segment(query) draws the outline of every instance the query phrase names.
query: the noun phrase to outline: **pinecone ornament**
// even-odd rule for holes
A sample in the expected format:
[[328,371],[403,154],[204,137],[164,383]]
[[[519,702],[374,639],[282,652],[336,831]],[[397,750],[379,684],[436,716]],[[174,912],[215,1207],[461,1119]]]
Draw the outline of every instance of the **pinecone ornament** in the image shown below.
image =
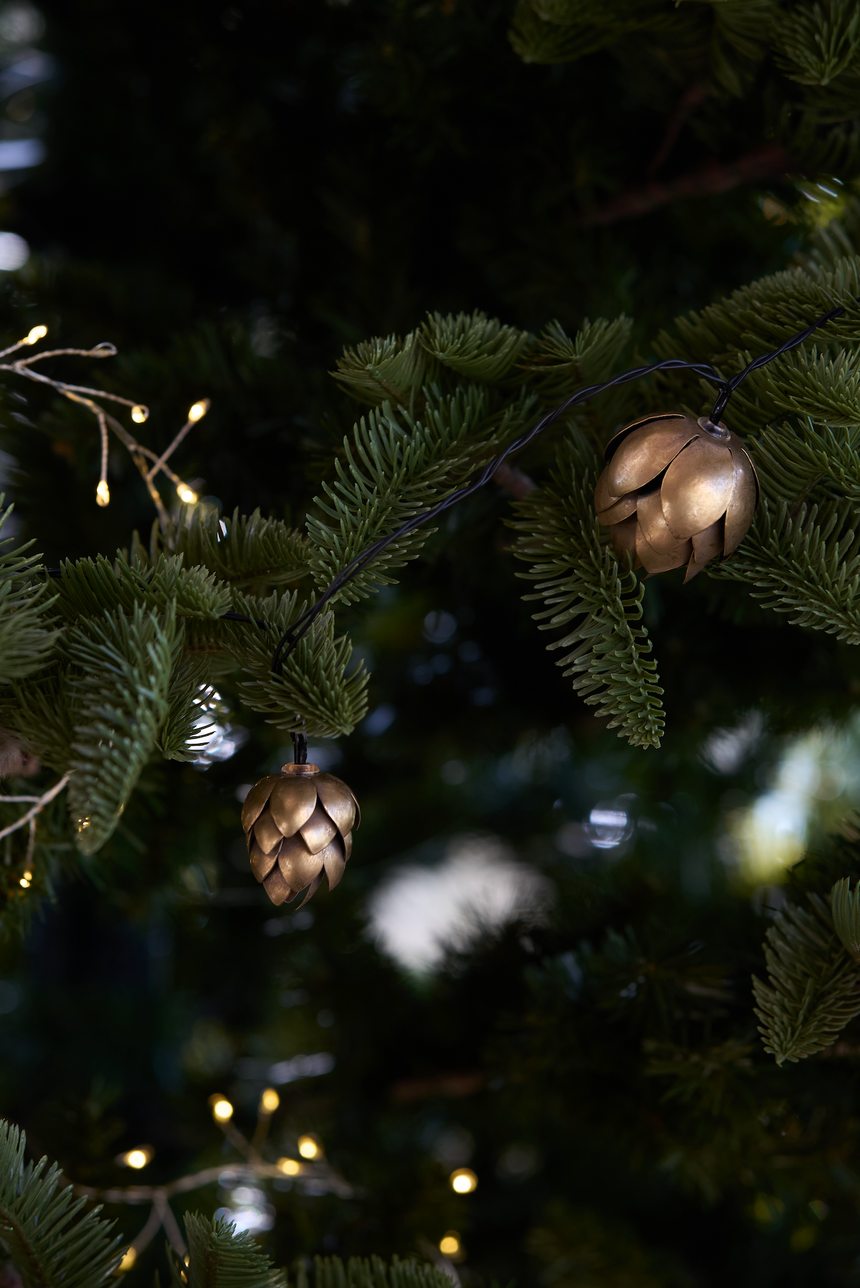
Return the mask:
[[598,481],[595,492],[595,504],[600,524],[611,527],[610,537],[617,557],[632,554],[634,567],[644,566],[649,575],[686,565],[685,583],[698,573],[712,557],[729,555],[740,543],[750,526],[760,491],[754,464],[742,441],[722,424],[714,425],[706,416],[695,420],[678,412],[641,418],[624,428],[610,440],[604,456],[608,463]]
[[302,907],[317,890],[325,870],[330,890],[339,883],[352,849],[352,828],[360,823],[359,807],[351,791],[344,782],[309,763],[290,763],[283,766],[281,772],[266,777],[250,789],[243,806],[242,822],[246,835],[252,871],[274,904],[290,903],[303,888],[308,887]]

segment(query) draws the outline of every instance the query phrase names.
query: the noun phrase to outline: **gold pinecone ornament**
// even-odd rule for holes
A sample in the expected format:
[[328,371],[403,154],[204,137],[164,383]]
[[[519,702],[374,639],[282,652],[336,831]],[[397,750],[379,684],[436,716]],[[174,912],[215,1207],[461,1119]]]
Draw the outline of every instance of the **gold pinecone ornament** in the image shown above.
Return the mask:
[[760,491],[753,461],[740,439],[722,424],[714,425],[706,416],[697,420],[676,412],[642,418],[625,427],[609,441],[604,455],[608,463],[597,483],[594,500],[600,524],[611,527],[610,538],[616,554],[622,562],[628,553],[633,556],[633,567],[644,566],[650,575],[686,565],[686,583],[714,556],[725,557],[737,548],[750,526]]
[[310,763],[288,763],[279,773],[268,776],[251,788],[244,802],[242,816],[252,871],[275,905],[291,902],[302,889],[308,888],[302,907],[317,891],[324,871],[331,891],[339,882],[352,849],[352,828],[360,823],[360,811],[354,796],[345,783]]

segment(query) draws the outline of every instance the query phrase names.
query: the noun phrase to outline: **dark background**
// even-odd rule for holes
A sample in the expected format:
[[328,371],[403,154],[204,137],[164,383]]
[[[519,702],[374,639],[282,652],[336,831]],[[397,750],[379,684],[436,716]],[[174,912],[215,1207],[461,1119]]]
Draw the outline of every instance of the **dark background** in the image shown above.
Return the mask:
[[[847,710],[860,679],[851,649],[786,625],[721,583],[650,583],[645,607],[665,690],[669,732],[660,752],[629,750],[571,694],[529,617],[508,545],[509,499],[501,492],[471,500],[393,590],[344,618],[373,668],[370,721],[327,755],[361,800],[364,820],[344,884],[285,932],[246,869],[236,790],[290,758],[279,737],[223,691],[248,739],[232,758],[207,768],[152,765],[114,841],[83,872],[71,870],[24,940],[3,947],[0,968],[17,1001],[0,1018],[0,1109],[77,1182],[128,1184],[113,1156],[147,1141],[156,1153],[142,1179],[162,1180],[228,1159],[206,1103],[212,1091],[233,1097],[238,1125],[250,1130],[266,1064],[331,1050],[335,1071],[281,1087],[273,1157],[313,1130],[357,1196],[270,1190],[278,1219],[263,1239],[280,1265],[316,1252],[426,1254],[453,1227],[465,1242],[464,1281],[630,1287],[856,1283],[855,1077],[849,1060],[778,1070],[759,1047],[750,994],[769,897],[732,877],[717,844],[723,816],[760,790],[787,734]],[[556,317],[572,332],[587,318],[632,315],[637,357],[675,316],[789,264],[810,238],[794,181],[670,203],[648,216],[596,229],[588,213],[642,180],[678,98],[677,77],[648,94],[611,50],[567,66],[525,66],[508,45],[508,4],[450,3],[120,3],[64,0],[39,6],[54,74],[36,88],[28,126],[45,140],[46,161],[5,188],[0,224],[28,239],[32,260],[2,285],[3,322],[11,337],[42,321],[59,344],[117,343],[117,360],[55,368],[151,404],[145,442],[164,447],[197,397],[210,396],[213,409],[183,444],[176,466],[227,512],[257,508],[299,525],[356,412],[328,375],[344,345],[417,325],[427,310],[482,310],[534,331]],[[398,862],[436,863],[453,836],[499,835],[555,883],[555,910],[542,928],[513,924],[421,981],[405,976],[366,937],[366,899]],[[153,521],[149,501],[128,459],[111,457],[111,507],[94,506],[99,451],[90,420],[52,398],[8,385],[1,432],[20,537],[35,537],[48,562],[114,549]],[[701,130],[681,130],[669,173],[759,144],[764,126],[754,100],[706,106]],[[561,828],[622,797],[639,825],[622,853],[567,854],[556,842]],[[756,707],[768,732],[735,774],[717,776],[698,756],[705,736]],[[649,1062],[731,1042],[710,1082],[674,1099]],[[457,1145],[481,1182],[473,1197],[455,1197],[447,1183]],[[768,190],[796,214],[777,226],[761,213]],[[227,1200],[213,1185],[186,1200],[210,1214]],[[110,1208],[131,1239],[147,1209]],[[450,612],[457,630],[438,643],[425,619]],[[161,1260],[161,1235],[132,1274],[146,1278]]]

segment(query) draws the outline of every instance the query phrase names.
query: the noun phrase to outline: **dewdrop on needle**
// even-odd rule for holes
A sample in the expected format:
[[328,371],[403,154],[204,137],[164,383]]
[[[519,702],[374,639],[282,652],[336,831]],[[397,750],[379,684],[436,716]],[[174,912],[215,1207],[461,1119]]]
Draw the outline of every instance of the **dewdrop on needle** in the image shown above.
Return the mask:
[[110,501],[110,491],[107,483],[104,479],[99,482],[96,491],[96,496],[97,504],[102,507],[106,507]]
[[32,328],[29,332],[24,342],[29,345],[33,345],[46,336],[48,332],[47,326],[39,325]]
[[189,410],[187,415],[188,421],[195,422],[199,420],[208,412],[210,405],[210,400],[207,398],[194,403]]

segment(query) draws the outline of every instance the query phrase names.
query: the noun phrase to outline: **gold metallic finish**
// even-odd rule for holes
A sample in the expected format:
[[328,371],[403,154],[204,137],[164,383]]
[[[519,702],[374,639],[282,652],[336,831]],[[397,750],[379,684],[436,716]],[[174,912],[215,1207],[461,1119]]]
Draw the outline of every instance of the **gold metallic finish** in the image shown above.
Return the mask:
[[277,852],[265,854],[256,843],[252,842],[249,855],[250,862],[253,873],[258,881],[263,881],[275,865],[277,857]]
[[758,482],[752,460],[742,441],[723,424],[713,425],[705,416],[698,420],[675,413],[639,419],[615,435],[606,448],[607,465],[596,485],[595,499],[598,521],[609,528],[611,545],[622,564],[631,556],[633,567],[644,566],[648,575],[686,565],[688,582],[713,558],[724,558],[735,550],[750,526],[759,496]]
[[643,486],[663,471],[698,432],[695,423],[683,418],[679,422],[652,421],[640,430],[628,435],[618,447],[606,469],[608,488],[614,496],[620,497]]
[[344,835],[350,831],[354,824],[356,815],[356,804],[351,792],[341,781],[328,774],[321,774],[316,783],[318,797],[330,818],[335,822],[340,833]]
[[280,780],[280,775],[268,775],[249,790],[244,802],[242,812],[242,826],[247,831],[254,824],[267,802],[275,783]]
[[747,450],[733,450],[734,472],[734,487],[731,504],[726,517],[724,554],[728,555],[739,545],[751,522],[759,496],[759,486],[754,464]]
[[274,788],[270,797],[269,806],[276,823],[284,836],[290,836],[297,832],[312,815],[317,803],[316,787],[311,779],[289,778],[285,776]]
[[633,492],[615,501],[608,509],[599,511],[599,522],[604,525],[617,523],[635,513],[637,506],[637,493]]
[[314,895],[325,873],[331,890],[339,883],[352,848],[352,829],[360,823],[358,804],[347,785],[332,775],[320,773],[315,765],[287,764],[279,774],[269,776],[250,790],[243,811],[243,826],[246,833],[252,870],[274,904],[290,903],[302,889],[307,890],[303,904]]
[[300,829],[300,833],[312,854],[316,854],[325,848],[338,832],[338,828],[318,801],[311,817]]
[[660,491],[664,516],[669,527],[678,538],[687,539],[708,527],[725,514],[732,495],[734,480],[734,464],[731,452],[715,445],[712,439],[699,438],[690,442],[668,467]]
[[255,839],[260,848],[267,854],[273,852],[281,842],[283,838],[283,834],[277,824],[267,805],[262,812],[254,825],[254,833]]

